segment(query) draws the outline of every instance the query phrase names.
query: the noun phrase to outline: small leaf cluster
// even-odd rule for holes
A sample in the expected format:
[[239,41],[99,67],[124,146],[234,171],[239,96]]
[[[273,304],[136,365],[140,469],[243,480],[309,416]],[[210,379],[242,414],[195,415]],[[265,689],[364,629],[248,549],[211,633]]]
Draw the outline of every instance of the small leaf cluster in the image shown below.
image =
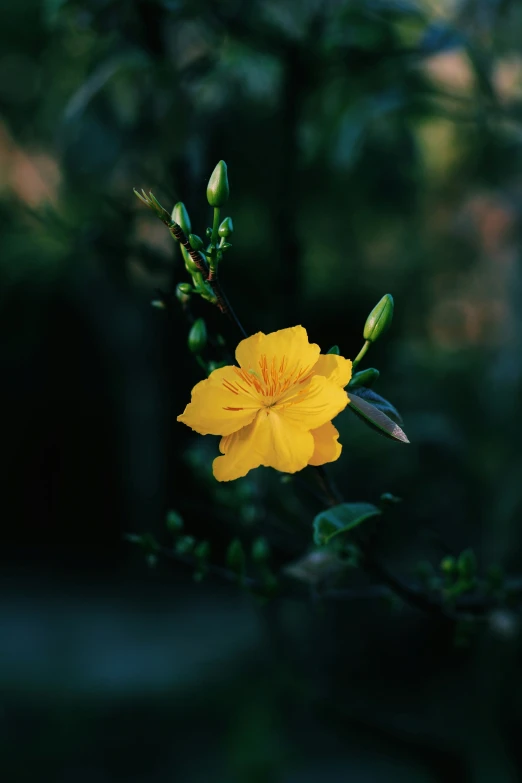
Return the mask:
[[[272,598],[278,590],[278,579],[271,566],[271,549],[266,537],[260,536],[253,540],[248,551],[238,537],[231,540],[226,552],[226,565],[236,577],[239,585],[248,590],[262,599]],[[250,575],[250,571],[256,575]]]
[[167,529],[173,538],[173,551],[178,555],[184,557],[192,557],[194,566],[194,572],[193,576],[196,581],[201,581],[208,572],[209,560],[211,552],[210,542],[206,539],[202,540],[198,540],[193,536],[184,533],[184,523],[180,514],[173,510],[168,512],[166,519],[166,525]]

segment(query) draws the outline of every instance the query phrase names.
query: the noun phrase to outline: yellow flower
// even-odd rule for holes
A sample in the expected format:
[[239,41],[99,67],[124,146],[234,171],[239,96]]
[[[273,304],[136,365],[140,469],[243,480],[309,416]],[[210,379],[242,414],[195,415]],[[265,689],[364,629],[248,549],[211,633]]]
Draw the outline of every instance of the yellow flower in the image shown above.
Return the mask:
[[348,405],[349,399],[344,389],[351,377],[352,362],[334,354],[320,355],[319,345],[309,343],[306,330],[300,325],[266,335],[260,332],[240,342],[236,350],[237,366],[227,366],[216,370],[193,388],[191,402],[177,419],[201,434],[221,435],[220,450],[222,454],[213,461],[214,476],[221,482],[243,477],[252,469],[262,465],[293,474],[309,464],[319,465],[339,459],[342,447],[338,442],[339,433],[330,421]]

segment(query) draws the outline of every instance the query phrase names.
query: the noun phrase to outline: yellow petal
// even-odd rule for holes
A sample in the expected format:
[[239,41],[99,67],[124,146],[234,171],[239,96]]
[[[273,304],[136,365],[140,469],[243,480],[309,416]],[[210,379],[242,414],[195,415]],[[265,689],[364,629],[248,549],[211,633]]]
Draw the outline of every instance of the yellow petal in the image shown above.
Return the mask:
[[314,375],[306,385],[297,386],[287,392],[278,402],[272,410],[278,411],[288,420],[303,429],[312,430],[318,428],[335,417],[339,412],[345,408],[349,401],[346,392],[336,384],[319,375]]
[[352,362],[341,356],[333,354],[320,355],[320,356],[313,369],[314,373],[325,377],[343,388],[349,383],[352,373]]
[[318,345],[309,343],[306,330],[301,325],[276,331],[267,335],[260,332],[240,342],[236,349],[236,360],[245,371],[253,370],[259,373],[261,356],[265,356],[270,366],[272,358],[277,359],[277,369],[281,368],[281,362],[286,358],[282,375],[301,370],[311,370],[319,357],[320,349]]
[[314,451],[314,439],[311,433],[304,431],[273,410],[265,409],[260,411],[253,422],[239,431],[221,440],[220,449],[224,455],[216,458],[213,463],[213,470],[215,478],[220,481],[229,481],[246,475],[251,469],[261,466],[271,467],[282,472],[293,473],[302,469],[307,465]]
[[331,422],[328,422],[319,428],[311,431],[311,433],[314,438],[314,452],[308,464],[317,466],[337,460],[341,454],[342,446],[338,441],[339,433]]
[[186,406],[185,410],[177,419],[201,434],[228,435],[251,423],[262,404],[254,388],[246,383],[238,374],[237,368],[227,366],[216,370],[205,380],[198,383],[193,389],[191,402]]

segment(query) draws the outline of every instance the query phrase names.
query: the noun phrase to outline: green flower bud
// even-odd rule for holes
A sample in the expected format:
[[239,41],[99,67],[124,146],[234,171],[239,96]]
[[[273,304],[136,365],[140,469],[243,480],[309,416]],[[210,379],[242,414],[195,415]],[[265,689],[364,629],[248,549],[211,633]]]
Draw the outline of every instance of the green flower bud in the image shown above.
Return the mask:
[[255,539],[252,545],[252,557],[255,562],[260,563],[265,563],[269,559],[270,555],[270,547],[265,537],[260,537]]
[[166,526],[170,533],[179,533],[182,531],[184,523],[182,518],[176,511],[172,510],[168,512],[166,520]]
[[189,283],[179,283],[176,288],[176,297],[181,304],[186,304],[190,299],[191,294],[193,290]]
[[350,388],[364,387],[369,388],[373,385],[380,375],[379,371],[374,368],[369,368],[365,370],[355,373],[350,382]]
[[394,306],[394,302],[393,298],[390,294],[386,294],[382,298],[370,313],[366,321],[363,334],[364,339],[370,342],[375,342],[378,338],[390,325],[392,321]]
[[234,229],[232,220],[230,217],[226,217],[221,223],[218,230],[219,237],[227,237],[232,234]]
[[475,554],[472,549],[466,549],[460,554],[457,562],[457,566],[459,574],[463,579],[468,580],[472,579],[476,576],[477,568],[477,563]]
[[186,535],[187,536],[181,536],[176,542],[175,549],[176,553],[183,555],[190,554],[194,548],[196,542],[194,537]]
[[188,336],[188,346],[190,351],[195,354],[200,354],[205,349],[207,342],[207,331],[205,322],[201,317],[194,322]]
[[456,573],[457,564],[455,558],[452,556],[447,556],[442,559],[440,564],[440,568],[445,574],[450,575]]
[[206,237],[210,238],[212,235],[212,228],[208,227],[207,226],[205,233]]
[[210,555],[210,544],[207,540],[203,540],[195,547],[194,552],[194,556],[199,560],[203,562],[207,561]]
[[334,345],[328,350],[327,354],[341,355],[340,354],[340,350],[338,345]]
[[243,574],[246,560],[243,545],[239,539],[235,538],[231,542],[227,550],[226,561],[228,567],[238,574]]
[[202,239],[197,235],[191,233],[188,238],[191,246],[194,250],[200,250],[202,249],[204,245]]
[[172,220],[178,224],[187,235],[189,235],[191,231],[191,223],[190,218],[186,209],[183,202],[177,202],[174,207],[172,211]]
[[195,548],[193,553],[197,562],[197,566],[193,576],[194,580],[198,582],[204,578],[208,570],[208,562],[210,554],[210,543],[206,540],[202,540]]
[[207,188],[207,199],[210,206],[216,208],[224,206],[228,199],[229,195],[229,187],[227,169],[226,163],[221,160],[216,166],[210,178]]

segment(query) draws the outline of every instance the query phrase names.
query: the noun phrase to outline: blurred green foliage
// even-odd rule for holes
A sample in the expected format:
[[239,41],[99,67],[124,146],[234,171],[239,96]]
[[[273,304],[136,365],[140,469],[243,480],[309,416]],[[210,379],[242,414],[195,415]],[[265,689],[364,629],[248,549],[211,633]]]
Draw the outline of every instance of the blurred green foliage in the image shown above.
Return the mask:
[[[480,565],[522,572],[521,527],[522,276],[519,251],[522,210],[522,5],[516,0],[342,0],[335,2],[276,0],[45,0],[25,0],[0,6],[0,306],[2,379],[4,560],[40,569],[125,571],[158,587],[154,601],[180,607],[186,573],[161,564],[144,575],[140,558],[129,567],[123,531],[163,535],[167,508],[182,514],[186,536],[208,541],[223,563],[232,536],[251,542],[266,535],[279,567],[306,555],[319,502],[298,482],[261,470],[231,485],[216,485],[209,470],[217,445],[175,423],[202,371],[187,350],[187,312],[176,300],[167,312],[149,303],[188,278],[179,252],[165,228],[136,201],[132,187],[151,189],[168,208],[183,200],[200,237],[212,220],[204,190],[217,160],[227,161],[234,235],[220,272],[227,292],[248,332],[304,324],[313,340],[353,358],[359,350],[366,316],[385,291],[396,300],[393,327],[370,351],[380,375],[374,388],[399,407],[411,445],[385,440],[346,413],[337,422],[344,449],[332,472],[346,500],[376,502],[384,491],[403,498],[380,533],[382,550],[391,566],[406,573],[424,558],[433,564],[472,547]],[[103,747],[118,718],[110,691],[86,705],[79,687],[65,704],[26,695],[6,704],[6,714],[30,726],[5,742],[6,780],[68,780],[305,782],[309,780],[506,782],[520,780],[522,703],[518,617],[508,609],[496,611],[474,643],[461,627],[457,650],[453,632],[413,613],[396,615],[379,599],[303,607],[287,601],[275,609],[246,608],[239,618],[223,609],[231,597],[206,581],[194,588],[208,612],[175,615],[180,639],[215,612],[220,627],[177,654],[179,664],[222,636],[232,640],[217,661],[205,660],[180,701],[178,680],[131,711],[105,764]],[[201,301],[192,312],[233,348],[237,335],[212,306]],[[133,747],[140,715],[155,715],[143,729],[154,750],[154,764]],[[251,651],[240,634],[242,624],[259,634]],[[136,635],[152,633],[142,617]],[[184,740],[169,747],[176,731]]]

